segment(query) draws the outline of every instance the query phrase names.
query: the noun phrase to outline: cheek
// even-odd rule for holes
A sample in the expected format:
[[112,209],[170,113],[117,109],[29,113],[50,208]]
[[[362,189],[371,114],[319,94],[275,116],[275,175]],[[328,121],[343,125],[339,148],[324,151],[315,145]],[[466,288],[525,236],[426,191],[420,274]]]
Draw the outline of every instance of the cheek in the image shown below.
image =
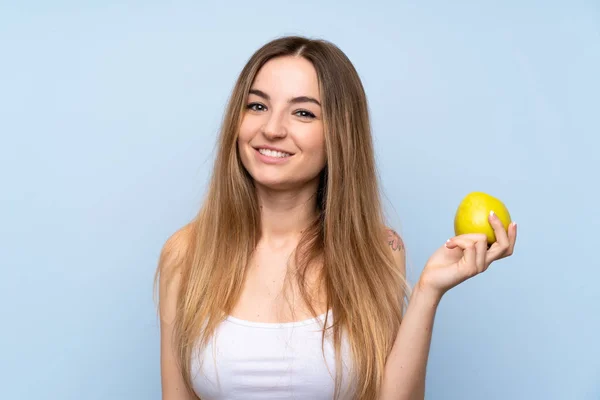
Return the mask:
[[306,136],[306,148],[310,149],[310,153],[317,157],[324,157],[325,153],[325,145],[324,134],[322,128],[314,129],[310,134]]
[[253,130],[251,120],[247,119],[249,118],[244,118],[240,126],[238,136],[238,143],[243,143],[247,142],[251,139]]
[[237,144],[238,150],[243,162],[246,163],[246,159],[248,158],[248,145],[253,139],[256,135],[257,130],[256,123],[252,118],[244,118],[240,126],[238,133],[237,140]]
[[248,163],[247,146],[252,138],[251,129],[250,130],[247,121],[242,121],[242,123],[240,126],[236,142],[238,153],[242,163],[248,169],[247,161]]

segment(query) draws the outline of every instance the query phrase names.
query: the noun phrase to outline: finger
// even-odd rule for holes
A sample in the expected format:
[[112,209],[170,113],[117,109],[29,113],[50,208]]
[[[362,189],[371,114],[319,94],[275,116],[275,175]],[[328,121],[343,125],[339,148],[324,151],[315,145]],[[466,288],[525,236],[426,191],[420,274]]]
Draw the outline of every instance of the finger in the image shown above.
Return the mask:
[[[456,237],[450,240],[450,243],[460,243],[464,239],[464,246],[472,246],[475,250],[474,258],[474,262],[478,272],[483,272],[487,268],[486,259],[486,254],[488,249],[487,244],[487,236],[483,234],[464,234]],[[458,247],[458,244],[454,245]]]
[[498,243],[499,247],[505,250],[509,249],[509,240],[507,232],[502,222],[495,213],[491,210],[489,217],[489,221],[494,230],[494,232],[496,239],[496,243]]
[[486,262],[486,256],[488,249],[487,237],[486,239],[475,242],[476,254],[476,265],[479,272],[485,271],[489,265]]
[[475,275],[480,272],[477,266],[477,253],[476,242],[470,239],[463,236],[459,236],[451,239],[448,244],[454,248],[459,248],[463,250],[463,257],[459,260],[458,264],[459,268],[467,277],[471,277]]
[[508,255],[512,255],[513,254],[517,236],[517,226],[516,222],[513,221],[509,226],[508,234],[509,240],[509,244]]
[[496,237],[496,241],[489,247],[486,258],[486,264],[490,265],[489,264],[494,261],[503,258],[507,255],[510,245],[508,234],[499,218],[491,211],[489,217],[489,221],[493,228]]
[[487,241],[487,236],[484,234],[472,233],[470,234],[462,234],[449,239],[448,243],[453,243],[453,241],[460,238],[472,241],[473,242],[483,241]]

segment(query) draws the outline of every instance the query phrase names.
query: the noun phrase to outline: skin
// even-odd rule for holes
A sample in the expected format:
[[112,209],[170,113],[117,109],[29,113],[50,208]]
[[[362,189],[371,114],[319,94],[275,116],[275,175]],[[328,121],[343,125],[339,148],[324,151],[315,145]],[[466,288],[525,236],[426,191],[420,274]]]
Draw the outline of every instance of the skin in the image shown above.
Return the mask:
[[[261,211],[262,235],[250,261],[240,299],[230,314],[241,319],[263,322],[285,322],[305,319],[311,316],[304,304],[289,304],[282,294],[289,259],[299,240],[302,231],[316,214],[316,193],[320,171],[324,168],[326,160],[323,128],[318,81],[314,68],[305,58],[286,57],[271,60],[262,67],[253,83],[240,129],[237,143],[242,163],[254,179]],[[173,322],[176,315],[176,294],[180,285],[179,274],[173,280],[160,280],[161,348],[161,379],[163,400],[197,400],[196,396],[186,390],[172,346]],[[191,233],[190,226],[186,226],[169,238],[162,250],[160,268],[165,271],[176,267],[180,255],[186,252],[185,246]],[[294,154],[284,165],[268,165],[258,160],[255,147],[268,144]],[[315,308],[318,312],[325,312],[323,290],[314,283]],[[292,284],[290,298],[300,299],[297,287]],[[306,277],[309,284],[318,281],[318,273]]]
[[490,215],[489,219],[498,240],[488,248],[486,235],[472,234],[461,235],[451,238],[432,255],[427,262],[416,285],[385,368],[383,385],[380,399],[385,400],[424,400],[426,367],[430,346],[435,314],[442,298],[447,291],[465,281],[487,270],[493,262],[512,255],[515,247],[517,228],[515,222],[510,225],[507,233],[496,215]]
[[[319,173],[323,170],[326,160],[323,124],[317,75],[312,64],[303,58],[291,57],[283,57],[268,61],[259,72],[256,77],[247,100],[247,108],[241,124],[238,140],[238,148],[243,165],[254,179],[262,212],[263,239],[270,243],[274,242],[281,243],[295,236],[305,227],[315,214],[316,206],[315,192],[318,186]],[[284,165],[268,165],[258,160],[255,148],[262,145],[268,145],[276,147],[293,154]]]
[[[250,261],[240,300],[231,313],[236,318],[262,322],[285,322],[304,319],[311,316],[305,304],[289,304],[283,295],[285,274],[289,267],[290,256],[298,242],[302,231],[316,214],[316,192],[320,173],[325,165],[326,159],[318,80],[313,66],[306,59],[295,57],[283,57],[268,61],[260,70],[252,86],[238,137],[238,148],[243,164],[255,181],[261,212],[262,235],[255,253]],[[514,223],[505,231],[497,217],[491,214],[489,220],[495,231],[497,241],[488,248],[486,236],[469,234],[453,237],[432,254],[427,262],[415,287],[385,368],[383,384],[380,399],[385,400],[405,400],[424,399],[426,367],[435,315],[439,303],[448,290],[488,269],[493,262],[512,255],[518,233]],[[183,382],[176,367],[170,342],[172,323],[175,313],[175,299],[178,283],[176,279],[168,283],[161,282],[161,358],[163,400],[188,400],[196,398],[183,390]],[[171,237],[163,249],[161,268],[169,268],[185,250],[181,246],[190,229],[184,228]],[[264,145],[274,146],[293,154],[284,164],[270,165],[260,161],[255,148]],[[405,254],[404,245],[399,235],[390,228],[382,237],[390,246],[399,269],[405,274]],[[308,277],[308,281],[314,283],[315,305],[318,312],[324,312],[324,292],[318,285],[318,269],[315,274]],[[299,299],[298,288],[292,285],[293,298]]]
[[[291,255],[297,244],[303,229],[308,226],[316,214],[316,193],[320,174],[326,163],[325,147],[319,86],[315,69],[306,59],[292,56],[272,59],[263,66],[255,78],[249,94],[238,138],[238,148],[242,163],[254,180],[261,211],[262,235],[250,261],[240,299],[230,314],[241,319],[263,322],[286,322],[310,318],[311,314],[306,304],[290,303],[288,299],[300,300],[301,296],[295,280],[290,280],[289,287],[285,286],[286,271],[293,270]],[[276,147],[290,154],[284,164],[270,165],[260,160],[256,148],[265,145]],[[326,312],[324,291],[318,284],[318,268],[309,274],[308,279],[318,313]]]

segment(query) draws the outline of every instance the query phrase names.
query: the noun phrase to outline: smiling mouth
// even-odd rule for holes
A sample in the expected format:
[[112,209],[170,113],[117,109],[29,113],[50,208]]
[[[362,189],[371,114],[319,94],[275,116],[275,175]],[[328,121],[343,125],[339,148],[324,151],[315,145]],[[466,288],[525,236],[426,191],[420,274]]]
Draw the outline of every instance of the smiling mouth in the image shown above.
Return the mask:
[[294,154],[284,152],[261,148],[257,149],[255,149],[256,151],[265,156],[275,158],[286,158],[291,156]]

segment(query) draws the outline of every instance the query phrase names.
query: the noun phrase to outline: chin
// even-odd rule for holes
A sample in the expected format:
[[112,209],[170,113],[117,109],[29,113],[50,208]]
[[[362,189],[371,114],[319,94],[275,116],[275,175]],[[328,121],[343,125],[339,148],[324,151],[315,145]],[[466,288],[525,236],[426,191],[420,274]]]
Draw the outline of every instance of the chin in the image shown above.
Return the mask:
[[296,182],[291,182],[291,181],[279,178],[271,178],[259,177],[254,179],[254,183],[265,188],[273,190],[288,190],[293,189],[301,185]]

